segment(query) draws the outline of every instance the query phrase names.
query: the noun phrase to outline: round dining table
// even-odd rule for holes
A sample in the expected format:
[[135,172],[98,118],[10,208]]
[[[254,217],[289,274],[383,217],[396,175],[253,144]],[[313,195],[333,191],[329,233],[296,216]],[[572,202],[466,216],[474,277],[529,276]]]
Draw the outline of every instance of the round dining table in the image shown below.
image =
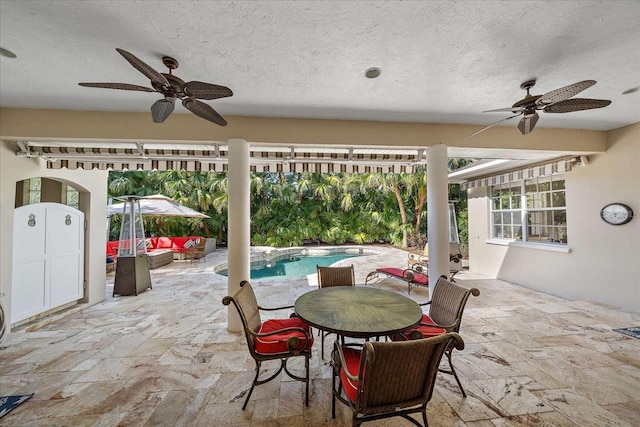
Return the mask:
[[403,331],[417,325],[422,317],[422,309],[415,301],[402,295],[390,291],[369,287],[347,286],[339,286],[319,289],[308,292],[300,296],[295,303],[295,314],[310,325],[324,331],[354,338],[368,338],[387,335]]

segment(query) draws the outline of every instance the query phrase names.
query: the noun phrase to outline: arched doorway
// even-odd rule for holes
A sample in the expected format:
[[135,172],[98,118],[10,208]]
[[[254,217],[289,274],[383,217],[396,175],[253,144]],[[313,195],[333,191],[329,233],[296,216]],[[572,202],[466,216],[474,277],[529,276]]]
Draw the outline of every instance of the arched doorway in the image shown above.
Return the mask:
[[78,192],[74,187],[56,180],[44,178],[33,178],[16,183],[16,207],[14,212],[13,255],[11,305],[11,324],[21,322],[84,298],[84,213],[77,209],[78,199]]

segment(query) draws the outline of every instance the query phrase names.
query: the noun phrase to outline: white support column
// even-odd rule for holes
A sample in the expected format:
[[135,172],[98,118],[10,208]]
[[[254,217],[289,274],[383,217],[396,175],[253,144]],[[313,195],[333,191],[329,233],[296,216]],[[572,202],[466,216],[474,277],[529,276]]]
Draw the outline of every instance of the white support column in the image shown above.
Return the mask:
[[[249,145],[245,139],[231,139],[227,142],[229,147],[228,190],[228,234],[227,238],[228,252],[228,295],[234,295],[240,288],[240,281],[250,279],[250,156]],[[232,332],[242,332],[242,323],[235,307],[231,304],[228,308],[228,330]]]
[[439,276],[449,274],[449,241],[448,218],[448,164],[447,145],[439,144],[428,148],[427,155],[427,198],[428,220],[428,242],[429,264],[428,272],[430,285],[429,290],[431,294]]

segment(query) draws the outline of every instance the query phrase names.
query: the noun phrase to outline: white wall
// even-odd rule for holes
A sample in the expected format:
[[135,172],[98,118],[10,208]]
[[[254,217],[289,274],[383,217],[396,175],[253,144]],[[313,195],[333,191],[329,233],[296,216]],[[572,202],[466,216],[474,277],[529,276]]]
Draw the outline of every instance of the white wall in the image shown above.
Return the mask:
[[[554,295],[573,300],[583,300],[608,304],[627,310],[640,313],[640,123],[627,127],[607,132],[608,148],[605,153],[591,156],[589,166],[577,167],[565,174],[566,185],[568,237],[570,252],[564,253],[519,247],[486,244],[489,228],[487,187],[469,191],[470,270]],[[603,206],[614,201],[626,203],[633,209],[635,217],[630,223],[620,226],[609,225],[600,219],[600,211]]]
[[108,172],[96,170],[47,170],[42,160],[21,158],[15,155],[15,144],[0,140],[0,294],[5,294],[1,298],[6,320],[11,318],[11,301],[13,249],[13,223],[16,182],[35,177],[45,177],[65,181],[81,191],[79,208],[84,212],[87,223],[87,230],[85,240],[85,280],[87,281],[85,293],[85,302],[94,303],[104,300],[106,289],[105,271],[106,219],[106,201]]

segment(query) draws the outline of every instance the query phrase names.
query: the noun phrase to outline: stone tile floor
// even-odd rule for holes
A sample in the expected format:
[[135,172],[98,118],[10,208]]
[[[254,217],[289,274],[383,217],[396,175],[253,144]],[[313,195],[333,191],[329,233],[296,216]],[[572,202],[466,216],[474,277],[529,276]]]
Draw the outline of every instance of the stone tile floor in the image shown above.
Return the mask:
[[[137,296],[111,297],[114,273],[107,274],[107,300],[26,333],[26,326],[11,333],[0,352],[0,395],[35,393],[34,397],[0,420],[1,426],[342,426],[350,424],[350,410],[338,402],[338,418],[331,420],[330,362],[319,357],[320,340],[316,340],[311,366],[310,406],[303,406],[303,384],[282,376],[255,389],[246,411],[241,410],[244,395],[254,375],[254,362],[249,356],[243,336],[226,331],[227,308],[220,303],[227,292],[227,278],[213,273],[212,267],[226,260],[226,251],[219,249],[198,263],[178,262],[151,271],[153,288]],[[452,377],[440,374],[428,411],[430,426],[640,426],[640,340],[616,332],[611,329],[640,325],[640,316],[602,305],[579,301],[569,301],[463,271],[457,276],[459,285],[479,288],[482,294],[468,302],[461,330],[467,348],[453,356],[468,397],[462,398]],[[252,282],[262,306],[291,305],[297,296],[316,287],[313,275],[299,280],[265,279]],[[379,254],[347,260],[355,265],[358,282],[363,282],[367,273],[382,265],[404,266],[407,253],[395,249],[379,248]],[[388,278],[374,285],[406,295],[406,285]],[[395,418],[368,424],[390,426],[409,424],[405,419]],[[411,297],[423,303],[429,297],[426,288],[413,290]],[[326,340],[326,351],[330,350],[331,340]]]

